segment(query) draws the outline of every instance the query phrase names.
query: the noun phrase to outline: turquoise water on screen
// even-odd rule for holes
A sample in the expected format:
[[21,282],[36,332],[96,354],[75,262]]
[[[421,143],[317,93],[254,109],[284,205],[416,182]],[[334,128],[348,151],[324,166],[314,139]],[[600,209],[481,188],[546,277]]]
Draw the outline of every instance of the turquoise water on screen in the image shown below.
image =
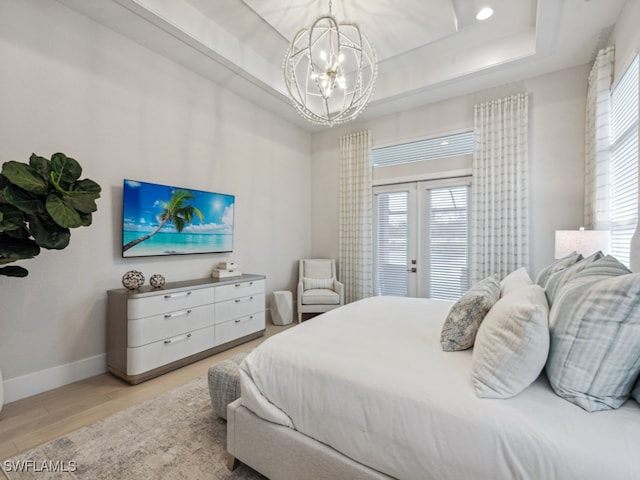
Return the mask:
[[[205,234],[171,233],[159,232],[153,236],[124,252],[124,257],[199,253],[224,252],[232,251],[233,243],[233,239],[231,234]],[[146,234],[143,232],[135,231],[125,231],[123,237],[123,245],[124,245]]]

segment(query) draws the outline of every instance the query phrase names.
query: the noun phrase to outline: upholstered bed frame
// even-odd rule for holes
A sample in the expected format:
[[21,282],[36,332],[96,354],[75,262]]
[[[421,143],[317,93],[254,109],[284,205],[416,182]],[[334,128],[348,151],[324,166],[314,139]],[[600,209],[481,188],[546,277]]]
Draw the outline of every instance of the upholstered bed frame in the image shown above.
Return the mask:
[[[424,305],[435,318],[426,323],[421,299],[408,299],[401,306],[398,299],[376,297],[324,314],[322,323],[308,323],[274,338],[245,360],[241,367],[243,397],[227,405],[227,448],[230,470],[240,461],[273,480],[390,479],[389,475],[412,477],[411,472],[420,472],[421,478],[445,478],[454,471],[465,477],[468,465],[487,476],[493,471],[496,478],[564,478],[577,473],[583,478],[600,478],[615,470],[617,479],[633,476],[640,466],[640,461],[633,453],[640,445],[636,430],[640,425],[640,381],[635,370],[630,374],[635,386],[628,403],[610,406],[611,411],[603,414],[584,414],[599,409],[607,398],[590,406],[554,393],[545,374],[508,402],[510,406],[503,413],[501,399],[478,400],[469,385],[474,361],[471,351],[444,353],[439,343],[441,324],[435,317],[444,319],[448,310],[434,301]],[[329,332],[337,332],[336,325],[348,322],[349,328],[341,331],[341,335],[350,334],[349,352],[364,363],[380,366],[365,351],[378,352],[389,346],[375,343],[388,340],[386,323],[379,321],[383,318],[403,319],[403,328],[392,330],[402,335],[393,340],[417,356],[406,370],[407,378],[390,381],[391,398],[395,399],[399,387],[407,401],[414,393],[419,396],[424,412],[408,401],[406,411],[417,417],[412,423],[398,414],[395,423],[370,424],[368,419],[391,419],[379,413],[390,411],[381,402],[387,398],[386,390],[388,377],[366,377],[377,394],[366,411],[349,411],[346,406],[361,405],[348,399],[361,398],[360,382],[336,384],[345,397],[344,402],[335,402],[335,395],[323,396],[323,392],[335,392],[324,380],[338,378],[322,369],[310,378],[308,366],[322,364],[313,354],[326,354],[327,344],[340,351]],[[612,272],[612,256],[597,261],[586,259],[582,270],[576,270],[574,283],[567,281],[567,292],[558,297],[551,308],[563,313],[576,292],[582,295],[581,272],[591,276],[600,270],[605,279],[592,284],[604,285],[609,297],[598,295],[598,300],[619,307],[617,299],[625,297],[630,312],[625,321],[637,324],[639,278]],[[344,436],[344,431],[325,430],[316,417],[304,416],[307,410],[325,410],[336,418],[361,419],[361,423],[353,422],[353,438]],[[406,435],[406,440],[420,446],[435,438],[438,446],[431,445],[431,456],[410,450],[411,443],[396,442],[387,450],[375,437],[382,428],[395,434]],[[418,375],[428,385],[430,371],[434,380],[448,379],[439,389],[427,395],[403,387]],[[315,431],[328,440],[324,443],[287,426],[287,420],[310,430],[308,426],[321,425]],[[471,459],[467,464],[456,449],[461,438],[479,448],[467,449]],[[277,404],[294,405],[279,417],[271,413],[270,393]],[[313,408],[297,409],[297,392],[303,392]],[[351,362],[347,371],[360,373],[358,362]],[[451,459],[441,457],[440,447],[453,452]],[[292,354],[303,367],[290,369]],[[450,431],[467,431],[462,437],[444,435]],[[403,362],[403,351],[394,351],[393,358]],[[601,335],[587,333],[587,340],[599,341]],[[468,416],[452,414],[451,410],[474,413]],[[423,365],[439,365],[437,370],[424,370]],[[311,348],[315,342],[324,342],[322,349]],[[425,412],[434,413],[425,420],[421,415]],[[282,381],[293,388],[282,390]],[[444,362],[444,355],[450,355],[452,362]],[[339,376],[345,371],[344,364],[340,364]],[[559,330],[561,323],[551,323]],[[582,449],[573,448],[578,441]],[[370,436],[359,435],[366,430]]]
[[261,419],[241,404],[241,399],[238,399],[227,406],[227,448],[229,469],[234,470],[239,460],[273,480],[335,480],[339,479],[362,480],[382,480],[391,478],[351,459],[331,448],[295,430]]

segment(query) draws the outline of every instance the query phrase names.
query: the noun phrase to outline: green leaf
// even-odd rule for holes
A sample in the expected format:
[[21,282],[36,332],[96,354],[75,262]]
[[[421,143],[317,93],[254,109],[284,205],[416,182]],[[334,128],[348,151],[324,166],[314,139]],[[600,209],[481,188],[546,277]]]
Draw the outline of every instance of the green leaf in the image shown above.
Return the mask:
[[0,232],[15,230],[22,227],[24,225],[25,217],[24,213],[16,207],[10,204],[6,203],[0,203],[0,212],[2,212],[2,218],[0,221]]
[[90,213],[80,213],[81,220],[82,224],[82,226],[90,226],[92,223],[92,214]]
[[82,172],[82,168],[76,160],[61,153],[56,153],[51,157],[50,170],[50,176],[56,185],[66,190],[70,184],[78,180]]
[[64,202],[64,200],[54,193],[47,196],[46,205],[46,209],[49,214],[55,223],[64,228],[75,228],[81,226],[82,222],[79,213],[71,206]]
[[41,195],[47,193],[47,183],[38,173],[35,169],[26,164],[14,161],[8,161],[3,164],[2,173],[10,182],[24,189],[37,195]]
[[65,202],[80,212],[85,213],[91,213],[97,211],[97,207],[95,200],[100,197],[101,188],[97,183],[89,179],[84,179],[73,184],[72,189],[64,194],[63,197]]
[[35,170],[36,170],[41,177],[46,180],[49,178],[49,160],[43,157],[38,156],[33,152],[29,161],[29,165]]
[[71,234],[68,228],[62,228],[47,217],[39,216],[29,217],[29,230],[40,247],[48,249],[55,249],[60,250],[65,248],[69,243]]
[[35,241],[28,239],[16,239],[4,234],[0,236],[0,256],[12,260],[18,260],[36,257],[40,252],[40,248]]
[[25,226],[21,226],[23,227],[13,230],[11,230],[3,232],[5,234],[11,237],[21,239],[28,239],[31,235],[30,233]]
[[25,277],[28,275],[28,271],[22,267],[16,266],[10,266],[6,267],[0,268],[0,275],[16,277]]
[[25,213],[34,215],[44,211],[44,205],[39,197],[16,186],[9,184],[3,191],[4,197],[7,202],[16,207]]

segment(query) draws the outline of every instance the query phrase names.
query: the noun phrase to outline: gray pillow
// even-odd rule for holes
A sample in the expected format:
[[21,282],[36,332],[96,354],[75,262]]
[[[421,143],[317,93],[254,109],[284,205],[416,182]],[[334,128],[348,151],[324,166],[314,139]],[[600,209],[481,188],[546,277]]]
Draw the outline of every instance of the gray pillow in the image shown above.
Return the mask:
[[572,278],[581,278],[587,280],[592,280],[601,279],[605,277],[609,277],[623,275],[631,273],[631,271],[614,257],[609,255],[602,257],[587,265]]
[[551,306],[560,289],[572,278],[579,272],[592,263],[599,259],[603,256],[601,252],[598,252],[562,270],[556,272],[550,275],[546,283],[545,290],[546,295],[549,305]]
[[[564,286],[556,298],[550,311],[550,324],[551,342],[549,358],[546,365],[546,370],[551,386],[558,395],[590,412],[618,408],[629,396],[634,384],[640,373],[640,356],[637,349],[640,344],[640,274],[630,274],[611,276],[594,274],[599,260],[582,270]],[[613,263],[607,260],[605,266],[612,267]]]
[[486,316],[479,328],[474,345],[472,360],[472,382],[477,395],[482,398],[508,398],[516,395],[533,383],[544,368],[549,350],[548,307],[544,291],[539,285],[530,285],[514,290],[499,299]]
[[553,262],[542,269],[540,271],[536,277],[535,283],[539,285],[544,288],[546,287],[546,284],[550,276],[554,273],[562,270],[580,261],[584,257],[576,252],[572,252],[572,253]]
[[472,347],[479,327],[486,314],[496,302],[500,295],[500,283],[497,275],[493,275],[478,282],[453,305],[443,325],[441,335],[441,344],[444,351],[455,351],[464,350]]
[[639,377],[631,394],[631,395],[640,405],[640,377]]

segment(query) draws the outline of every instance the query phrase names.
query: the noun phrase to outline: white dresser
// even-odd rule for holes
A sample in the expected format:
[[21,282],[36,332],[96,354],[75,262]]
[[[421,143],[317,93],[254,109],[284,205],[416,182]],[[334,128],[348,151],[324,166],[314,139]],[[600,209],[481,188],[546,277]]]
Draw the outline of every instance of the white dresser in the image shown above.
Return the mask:
[[132,384],[141,382],[263,335],[265,330],[265,277],[261,275],[243,275],[238,277],[222,279],[202,279],[171,283],[159,290],[147,286],[135,291],[120,289],[108,291],[107,365],[110,372]]

